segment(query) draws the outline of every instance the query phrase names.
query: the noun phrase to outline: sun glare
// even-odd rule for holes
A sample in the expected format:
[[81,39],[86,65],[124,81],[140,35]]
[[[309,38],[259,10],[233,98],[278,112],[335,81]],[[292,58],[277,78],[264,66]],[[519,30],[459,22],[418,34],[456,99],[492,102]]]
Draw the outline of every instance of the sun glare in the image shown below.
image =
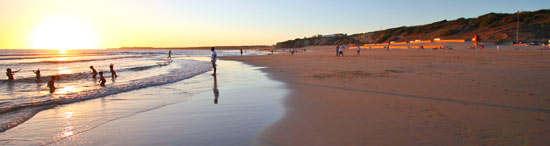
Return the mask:
[[95,49],[98,40],[98,36],[91,26],[84,21],[73,17],[67,16],[56,16],[48,19],[38,26],[34,31],[32,35],[30,40],[34,49],[59,49],[63,51],[66,49]]

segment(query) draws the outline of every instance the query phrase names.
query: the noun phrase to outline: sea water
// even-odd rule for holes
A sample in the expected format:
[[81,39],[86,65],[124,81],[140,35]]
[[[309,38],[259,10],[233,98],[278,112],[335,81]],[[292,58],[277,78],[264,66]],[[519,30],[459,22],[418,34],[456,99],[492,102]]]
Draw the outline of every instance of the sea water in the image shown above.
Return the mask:
[[[8,68],[18,72],[14,74],[15,80],[9,82],[6,75],[0,79],[0,133],[24,122],[40,111],[57,106],[116,94],[129,91],[177,82],[211,70],[211,62],[188,59],[168,59],[168,50],[68,50],[64,53],[57,50],[0,50],[0,67],[4,72]],[[178,58],[194,56],[210,56],[210,50],[172,50],[172,58]],[[90,66],[94,66],[98,72],[102,71],[107,81],[106,85],[102,86],[98,83],[99,77],[92,78]],[[55,81],[56,90],[51,94],[47,84],[51,76],[57,76],[61,78]],[[240,55],[238,50],[217,50],[219,56],[225,56]],[[118,77],[112,78],[109,69],[109,64],[113,64]],[[37,80],[32,70],[41,70],[41,79]],[[248,51],[246,55],[256,55],[263,54],[263,52]]]

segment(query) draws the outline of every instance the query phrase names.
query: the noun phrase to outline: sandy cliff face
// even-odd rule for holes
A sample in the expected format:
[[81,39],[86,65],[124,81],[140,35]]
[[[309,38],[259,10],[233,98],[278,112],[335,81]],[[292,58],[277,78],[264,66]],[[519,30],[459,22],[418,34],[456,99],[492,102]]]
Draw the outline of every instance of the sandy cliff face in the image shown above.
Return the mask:
[[475,35],[480,35],[480,40],[484,42],[490,42],[499,43],[515,41],[516,37],[517,19],[519,14],[519,29],[520,33],[519,37],[520,41],[528,42],[529,41],[541,41],[550,39],[550,8],[532,12],[521,12],[513,14],[507,14],[491,13],[480,16],[476,18],[461,18],[450,21],[445,20],[425,25],[393,28],[379,31],[364,33],[349,35],[325,37],[318,37],[290,40],[277,43],[277,47],[289,48],[296,47],[302,47],[312,45],[334,45],[340,42],[347,43],[381,43],[393,41],[429,40],[436,38],[451,39],[464,39],[469,40]]

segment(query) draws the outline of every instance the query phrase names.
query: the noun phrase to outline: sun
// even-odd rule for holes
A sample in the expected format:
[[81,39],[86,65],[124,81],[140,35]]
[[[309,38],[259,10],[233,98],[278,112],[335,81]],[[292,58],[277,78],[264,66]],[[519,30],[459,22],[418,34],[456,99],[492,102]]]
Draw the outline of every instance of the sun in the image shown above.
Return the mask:
[[91,26],[84,21],[70,16],[55,16],[47,19],[42,23],[36,27],[31,36],[30,41],[32,48],[37,49],[58,49],[62,50],[71,49],[96,49],[98,40],[98,35]]

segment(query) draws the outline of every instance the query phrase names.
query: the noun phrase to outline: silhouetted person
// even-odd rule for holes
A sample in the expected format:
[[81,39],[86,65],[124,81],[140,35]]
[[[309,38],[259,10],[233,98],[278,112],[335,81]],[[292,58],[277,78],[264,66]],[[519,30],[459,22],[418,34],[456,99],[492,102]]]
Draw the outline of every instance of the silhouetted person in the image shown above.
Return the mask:
[[50,93],[53,93],[55,90],[56,89],[54,84],[55,84],[56,77],[55,76],[51,76],[50,80],[47,85],[50,91]]
[[110,67],[110,71],[112,75],[112,78],[114,78],[118,77],[115,71],[114,70],[114,64],[110,64],[109,69]]
[[40,71],[39,67],[38,70],[34,71],[33,69],[33,71],[36,75],[36,79],[39,81],[41,77]]
[[243,54],[243,49],[241,47],[240,52],[241,57]]
[[214,47],[211,47],[211,53],[212,51],[211,57],[211,61],[214,73],[213,74],[215,77],[216,73],[216,66],[217,54]]
[[214,79],[213,92],[215,97],[214,100],[214,104],[217,104],[218,103],[219,91],[217,87],[217,79],[216,75],[214,75]]
[[99,71],[100,78],[99,82],[101,86],[105,86],[106,80],[103,75],[103,71],[101,71],[100,73]]
[[14,75],[13,77],[14,73],[20,72],[19,71],[21,70],[13,71],[12,72],[11,68],[7,68],[6,74],[8,78],[8,80],[14,80]]
[[172,59],[171,54],[171,50],[169,50],[168,55],[168,59]]
[[93,66],[90,66],[90,68],[92,71],[92,77],[95,78],[96,78],[98,72],[95,70]]

